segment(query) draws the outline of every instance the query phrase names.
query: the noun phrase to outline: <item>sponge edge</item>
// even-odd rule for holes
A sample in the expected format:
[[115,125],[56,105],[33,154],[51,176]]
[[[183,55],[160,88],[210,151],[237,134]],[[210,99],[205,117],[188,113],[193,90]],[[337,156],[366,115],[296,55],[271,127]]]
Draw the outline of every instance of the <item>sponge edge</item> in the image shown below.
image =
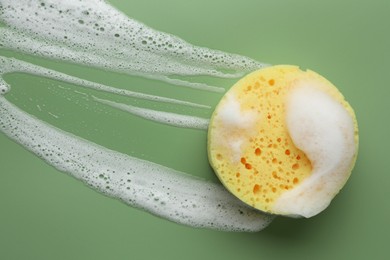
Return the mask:
[[264,212],[289,216],[311,217],[325,209],[344,185],[349,177],[356,159],[358,147],[358,130],[357,123],[353,110],[338,90],[327,80],[313,71],[302,71],[297,66],[281,65],[258,70],[248,75],[235,84],[221,100],[214,112],[210,122],[208,137],[208,152],[210,164],[225,187],[238,198],[247,204]]

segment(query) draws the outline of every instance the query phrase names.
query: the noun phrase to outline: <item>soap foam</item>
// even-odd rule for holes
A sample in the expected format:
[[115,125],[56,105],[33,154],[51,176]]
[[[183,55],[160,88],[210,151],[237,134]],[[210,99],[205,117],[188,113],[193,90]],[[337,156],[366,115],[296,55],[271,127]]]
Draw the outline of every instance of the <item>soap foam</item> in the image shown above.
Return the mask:
[[174,84],[185,85],[196,88],[200,86],[204,89],[219,92],[223,89],[199,83],[186,82],[169,78],[168,75],[208,75],[220,77],[238,77],[249,71],[266,66],[266,64],[260,63],[249,58],[200,47],[194,46],[175,36],[155,30],[137,21],[126,16],[102,0],[94,0],[82,1],[72,0],[68,1],[52,0],[33,1],[23,0],[18,1],[10,0],[2,0],[2,5],[0,11],[0,20],[9,27],[0,29],[2,35],[0,43],[3,47],[46,57],[68,61],[146,77],[158,78]]
[[215,125],[219,125],[221,130],[218,134],[214,136],[215,145],[225,147],[226,151],[230,151],[230,160],[234,162],[240,161],[244,142],[245,139],[256,131],[256,123],[261,121],[259,113],[249,110],[243,110],[239,101],[234,92],[228,92],[223,98],[220,103],[223,109],[218,109],[214,117],[216,122]]
[[284,192],[275,204],[273,210],[281,214],[288,212],[292,215],[310,217],[325,209],[329,204],[332,198],[336,195],[347,180],[350,174],[350,170],[353,163],[356,152],[354,124],[353,120],[344,107],[329,95],[310,83],[306,82],[300,82],[296,88],[292,90],[287,103],[286,118],[287,127],[293,141],[297,148],[301,149],[311,161],[313,168],[312,175],[304,180],[301,184],[289,191]]
[[230,93],[225,96],[224,105],[225,109],[219,111],[219,119],[226,128],[230,128],[247,129],[253,127],[253,122],[256,116],[256,113],[249,111],[241,111],[241,107],[239,102],[234,95],[234,93]]
[[[0,75],[15,72],[21,72],[44,77],[61,81],[81,86],[87,88],[95,89],[96,90],[115,94],[130,97],[152,101],[166,103],[182,105],[191,107],[204,108],[210,108],[210,106],[186,101],[170,98],[136,92],[124,89],[121,89],[90,81],[67,75],[54,70],[49,69],[39,66],[23,61],[13,58],[9,58],[0,56]],[[9,86],[5,84],[3,87],[9,90]]]
[[100,103],[107,105],[111,107],[121,109],[119,110],[125,111],[136,116],[156,122],[174,126],[179,127],[205,130],[208,128],[209,120],[207,119],[194,116],[182,115],[180,114],[153,110],[120,103],[114,102],[109,100],[97,98],[98,97],[93,97],[94,100]]
[[[190,107],[209,108],[209,106],[199,104],[180,100],[146,94],[116,88],[70,76],[66,74],[62,73],[12,58],[0,57],[0,93],[5,93],[9,91],[10,87],[1,77],[2,75],[14,72],[21,72],[39,76],[41,76],[74,84],[93,89],[141,99],[174,104],[190,106]],[[184,128],[201,129],[207,129],[209,121],[210,120],[198,117],[165,112],[148,109],[117,103],[109,100],[97,98],[98,97],[91,97],[96,101],[112,107],[132,113],[132,114],[146,119],[165,124]],[[84,93],[75,90],[76,93],[88,96]],[[49,114],[57,119],[58,115]]]
[[67,173],[83,181],[88,185],[108,196],[117,198],[132,206],[141,208],[154,214],[182,224],[198,227],[203,227],[231,231],[257,231],[262,229],[270,223],[273,218],[248,207],[228,193],[222,186],[193,177],[157,164],[132,157],[113,151],[72,135],[38,120],[22,111],[7,101],[4,97],[0,96],[0,130],[8,136],[59,170]]

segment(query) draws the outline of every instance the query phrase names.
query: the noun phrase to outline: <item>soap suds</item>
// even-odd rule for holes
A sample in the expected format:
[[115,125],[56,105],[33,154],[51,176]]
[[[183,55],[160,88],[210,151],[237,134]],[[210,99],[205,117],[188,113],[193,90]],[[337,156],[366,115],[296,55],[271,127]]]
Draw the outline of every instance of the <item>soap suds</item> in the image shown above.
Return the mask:
[[224,109],[219,109],[214,116],[215,125],[220,125],[221,132],[217,135],[214,135],[216,146],[220,146],[225,147],[226,151],[230,151],[230,160],[233,162],[239,162],[241,157],[245,139],[256,131],[256,123],[261,121],[259,113],[249,110],[242,109],[239,101],[234,92],[229,92],[224,97],[219,104],[223,104]]
[[236,138],[232,140],[230,140],[228,141],[228,145],[230,148],[232,152],[232,160],[235,161],[239,161],[241,157],[242,151],[242,145],[244,142],[245,141],[241,138]]
[[166,112],[153,110],[115,102],[109,100],[97,98],[98,97],[93,97],[93,100],[111,107],[116,108],[142,118],[161,123],[178,127],[206,130],[208,128],[209,120],[207,119],[194,116],[183,115],[175,113]]
[[244,129],[253,128],[253,122],[256,117],[256,113],[252,111],[242,111],[241,107],[239,102],[234,95],[234,93],[230,93],[225,96],[224,105],[225,109],[219,111],[219,119],[223,125],[225,125],[228,129],[229,127],[233,128]]
[[354,124],[353,120],[344,107],[329,95],[316,87],[303,82],[294,89],[290,95],[287,103],[286,116],[287,128],[296,147],[303,151],[310,160],[313,167],[313,171],[311,176],[307,178],[299,185],[293,189],[282,194],[280,198],[276,201],[273,210],[282,214],[287,212],[291,215],[310,217],[325,209],[329,204],[332,198],[336,195],[347,180],[349,176],[351,166],[354,162],[354,157],[356,153],[356,148],[354,132]]
[[59,117],[59,116],[51,112],[48,112],[48,114],[56,119],[60,118]]
[[8,136],[59,170],[67,173],[84,182],[88,185],[108,196],[117,198],[132,206],[141,208],[154,214],[179,223],[197,227],[201,227],[231,231],[257,231],[262,229],[270,223],[273,218],[248,207],[228,193],[222,186],[193,177],[157,164],[132,157],[113,151],[72,135],[38,120],[19,109],[0,95],[0,130]]
[[2,48],[7,48],[50,58],[64,60],[72,62],[150,78],[156,78],[174,84],[219,92],[224,90],[221,88],[200,83],[171,79],[169,75],[206,75],[229,78],[241,76],[245,73],[266,66],[266,64],[260,63],[249,58],[238,55],[225,53],[220,51],[194,46],[175,36],[155,30],[137,21],[126,16],[102,0],[77,1],[73,0],[68,1],[52,0],[33,1],[23,0],[1,0],[2,5],[0,11],[0,20],[8,26],[8,28],[0,28]]
[[[208,108],[209,106],[199,104],[180,100],[146,94],[116,88],[70,76],[66,74],[51,70],[29,63],[12,58],[7,58],[0,55],[0,77],[5,74],[15,72],[21,72],[44,77],[78,85],[84,87],[125,96],[158,102],[189,106],[189,107]],[[126,105],[103,99],[92,97],[94,100],[109,106],[123,110],[148,120],[179,127],[197,129],[207,129],[209,120],[203,118],[159,111],[148,109],[139,108],[134,106]],[[5,83],[0,85],[0,93],[8,93],[10,86],[0,78]],[[79,91],[74,92],[87,97],[88,95]],[[58,120],[58,116],[51,113],[49,114]],[[56,87],[63,88],[62,86],[58,86]]]
[[[121,89],[93,82],[75,77],[49,69],[26,62],[17,59],[0,56],[0,75],[15,72],[21,72],[44,77],[61,81],[100,91],[111,93],[124,96],[141,99],[158,102],[182,105],[187,106],[201,108],[210,108],[210,106],[181,100],[153,95],[136,92],[124,89]],[[1,88],[5,89],[4,93],[9,90],[9,86],[1,79],[0,84],[0,91],[2,90]],[[1,84],[2,81],[5,84]]]

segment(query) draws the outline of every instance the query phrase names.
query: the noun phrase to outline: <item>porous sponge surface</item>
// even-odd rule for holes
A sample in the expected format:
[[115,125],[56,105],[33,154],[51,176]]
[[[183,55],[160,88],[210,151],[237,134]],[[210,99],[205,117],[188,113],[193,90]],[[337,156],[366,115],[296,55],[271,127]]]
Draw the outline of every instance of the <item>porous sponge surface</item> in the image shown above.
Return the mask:
[[265,212],[273,213],[272,208],[277,199],[285,192],[293,189],[312,174],[312,165],[306,154],[295,146],[289,134],[286,124],[286,101],[290,92],[300,84],[296,82],[315,82],[317,87],[337,100],[353,115],[353,111],[336,88],[324,78],[311,71],[301,71],[297,66],[281,65],[256,71],[248,75],[235,84],[222,99],[215,110],[210,123],[208,137],[208,149],[210,162],[217,175],[226,188],[237,197],[246,203]]

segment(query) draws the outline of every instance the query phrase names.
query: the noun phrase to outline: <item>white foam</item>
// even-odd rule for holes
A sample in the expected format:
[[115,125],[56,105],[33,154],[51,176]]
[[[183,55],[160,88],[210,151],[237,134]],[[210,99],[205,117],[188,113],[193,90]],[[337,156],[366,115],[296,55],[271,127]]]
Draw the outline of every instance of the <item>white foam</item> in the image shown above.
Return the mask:
[[257,114],[252,111],[242,111],[241,106],[239,102],[233,93],[228,93],[225,97],[222,106],[218,110],[219,119],[223,125],[227,128],[231,128],[231,127],[235,128],[244,129],[252,128],[254,126],[254,122]]
[[[85,80],[52,70],[12,58],[7,58],[0,55],[0,76],[12,72],[22,72],[58,80],[102,91],[143,99],[174,104],[185,105],[193,107],[199,107],[203,108],[208,106],[185,101],[157,96],[124,90]],[[131,106],[118,103],[104,99],[93,97],[94,100],[109,106],[123,110],[131,113],[142,118],[169,125],[186,128],[201,129],[207,129],[209,120],[203,118],[159,111]],[[10,90],[8,84],[0,78],[0,92],[5,93]],[[88,95],[79,91],[74,92],[88,97]],[[58,119],[58,116],[51,113],[48,114]],[[62,86],[58,86],[59,88],[63,88]]]
[[56,119],[60,118],[59,117],[59,116],[51,112],[48,112],[48,114]]
[[[202,108],[210,108],[210,106],[176,99],[165,97],[141,93],[128,90],[124,89],[117,88],[94,82],[67,75],[54,70],[49,69],[39,66],[23,61],[13,58],[9,58],[0,56],[0,75],[15,72],[22,72],[57,80],[78,85],[84,87],[115,94],[130,97],[152,101],[159,102],[182,105],[186,106]],[[3,88],[7,87],[7,91],[10,88],[5,85],[4,84]],[[0,86],[1,89],[1,83]]]
[[209,120],[207,119],[194,116],[182,115],[180,114],[153,110],[115,102],[109,100],[97,98],[98,97],[93,97],[94,100],[100,103],[107,105],[111,107],[120,109],[120,110],[128,112],[136,116],[156,122],[161,123],[168,125],[185,128],[200,129],[206,130],[209,124]]
[[244,72],[251,71],[266,66],[266,65],[245,57],[200,47],[194,46],[175,36],[157,31],[137,21],[126,16],[102,0],[91,0],[85,1],[71,0],[67,1],[53,0],[32,1],[24,0],[2,0],[2,8],[0,14],[0,19],[10,28],[2,28],[0,42],[4,48],[13,49],[42,56],[118,71],[135,75],[142,75],[148,77],[157,77],[175,84],[199,87],[213,91],[220,91],[221,89],[203,84],[171,80],[168,75],[209,75],[221,77],[238,77]]
[[204,181],[166,167],[125,155],[108,149],[74,136],[38,120],[22,111],[7,101],[4,97],[0,96],[0,130],[54,167],[83,181],[88,185],[110,197],[117,198],[130,205],[141,208],[154,214],[179,223],[197,227],[203,227],[231,231],[257,231],[262,229],[271,222],[272,217],[260,213],[248,207],[228,193],[222,186],[210,182]]
[[244,143],[244,139],[240,138],[236,138],[234,139],[229,139],[227,143],[230,148],[230,149],[232,153],[232,160],[237,162],[238,160],[239,162],[242,154],[242,144]]
[[215,125],[219,125],[222,131],[216,131],[219,133],[214,133],[214,137],[209,137],[216,141],[215,146],[225,147],[230,153],[230,160],[234,162],[240,161],[243,147],[247,144],[243,141],[251,136],[252,136],[256,130],[256,125],[261,119],[260,114],[251,110],[246,110],[242,109],[241,105],[234,92],[228,92],[224,97],[215,110]]
[[280,198],[276,201],[273,210],[281,214],[287,214],[299,216],[310,217],[316,215],[328,206],[330,202],[343,186],[349,177],[356,152],[354,123],[352,118],[343,106],[334,99],[328,94],[316,87],[315,83],[307,82],[302,82],[296,89],[292,90],[287,103],[286,116],[287,127],[294,144],[305,153],[311,162],[313,167],[312,175],[295,188],[282,194]]

